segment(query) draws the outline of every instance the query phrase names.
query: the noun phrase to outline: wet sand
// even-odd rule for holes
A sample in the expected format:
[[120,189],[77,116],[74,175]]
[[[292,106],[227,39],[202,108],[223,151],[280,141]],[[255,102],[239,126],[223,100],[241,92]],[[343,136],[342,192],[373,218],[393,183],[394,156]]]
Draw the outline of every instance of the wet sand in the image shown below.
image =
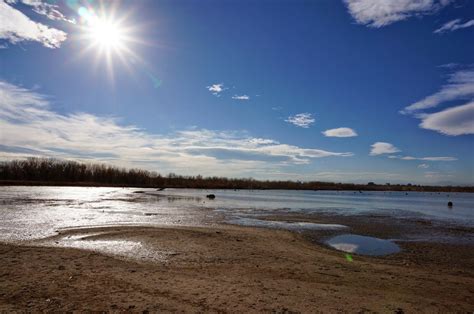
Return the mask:
[[[347,261],[344,254],[319,244],[318,239],[325,236],[325,232],[301,234],[280,230],[222,225],[212,227],[120,227],[68,230],[43,242],[24,245],[0,244],[0,311],[68,311],[79,310],[110,311],[249,312],[261,311],[272,312],[435,312],[472,312],[474,308],[474,252],[472,245],[459,245],[422,242],[400,242],[403,252],[385,257],[370,257],[353,255],[353,261]],[[150,256],[116,256],[85,250],[61,247],[62,239],[80,234],[91,234],[90,240],[127,240],[141,243],[146,250],[163,253]],[[366,233],[389,237],[398,233],[377,224],[376,218],[365,223],[341,219],[337,222],[347,224],[356,231],[365,229]]]

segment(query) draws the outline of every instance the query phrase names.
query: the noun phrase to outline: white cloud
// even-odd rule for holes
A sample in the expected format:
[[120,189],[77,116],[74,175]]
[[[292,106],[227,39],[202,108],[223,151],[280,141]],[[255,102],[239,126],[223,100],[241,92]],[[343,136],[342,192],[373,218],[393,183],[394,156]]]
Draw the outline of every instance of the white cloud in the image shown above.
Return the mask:
[[353,156],[348,152],[334,152],[313,148],[306,148],[280,143],[272,139],[251,137],[247,132],[219,131],[193,129],[166,134],[151,134],[132,125],[122,125],[117,118],[101,117],[85,113],[58,114],[50,109],[48,98],[30,90],[0,81],[0,157],[4,159],[32,156],[45,156],[85,160],[102,161],[120,166],[139,167],[166,173],[171,172],[186,174],[222,175],[233,176],[252,176],[257,172],[278,172],[288,166],[311,163],[312,159],[335,156]]
[[358,135],[353,129],[345,127],[341,127],[341,128],[330,129],[322,132],[326,137],[354,137]]
[[291,116],[289,116],[285,121],[299,127],[305,128],[309,128],[315,121],[315,120],[310,113],[301,113]]
[[420,165],[419,163],[418,168],[424,169],[428,169],[430,166],[428,164],[424,163],[421,164]]
[[442,103],[459,99],[468,99],[474,96],[474,70],[461,70],[449,76],[448,84],[444,85],[441,90],[421,100],[410,105],[403,110],[402,113],[412,113],[424,109],[436,107]]
[[461,23],[461,19],[455,19],[444,24],[439,28],[434,31],[434,33],[440,33],[451,32],[456,30],[470,27],[474,26],[474,19],[468,21],[464,23]]
[[404,20],[412,16],[416,16],[433,13],[450,3],[452,0],[344,0],[349,12],[356,21],[357,23],[373,27],[382,27],[398,21]]
[[67,34],[59,29],[52,28],[40,23],[35,22],[18,10],[7,4],[4,0],[0,0],[0,39],[4,39],[14,44],[21,41],[37,41],[49,48],[56,48],[60,47],[61,43],[66,40]]
[[390,143],[382,142],[377,142],[373,144],[372,143],[371,148],[370,155],[376,156],[374,155],[389,154],[399,152],[401,151],[396,147]]
[[247,95],[235,95],[231,97],[233,98],[231,99],[240,100],[248,100],[251,98]]
[[474,134],[474,100],[466,104],[446,109],[442,111],[430,114],[421,115],[421,120],[420,127],[426,129],[433,130],[446,135],[451,135],[453,136],[469,134]]
[[225,88],[223,83],[218,83],[220,84],[213,84],[209,86],[206,87],[212,94],[216,96],[220,96],[220,93],[227,89],[228,88]]

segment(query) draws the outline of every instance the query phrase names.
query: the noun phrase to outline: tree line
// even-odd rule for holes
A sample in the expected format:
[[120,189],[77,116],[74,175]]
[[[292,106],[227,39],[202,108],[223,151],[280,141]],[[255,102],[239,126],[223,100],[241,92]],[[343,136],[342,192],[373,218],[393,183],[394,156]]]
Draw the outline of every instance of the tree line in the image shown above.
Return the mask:
[[474,187],[452,186],[426,186],[407,184],[408,185],[391,184],[387,183],[382,185],[371,182],[364,184],[338,183],[317,181],[294,181],[288,180],[282,181],[256,180],[252,178],[232,178],[220,177],[186,176],[172,174],[162,175],[154,171],[149,171],[141,169],[129,169],[103,164],[83,163],[72,161],[47,158],[27,158],[29,159],[5,161],[0,163],[0,184],[7,185],[13,184],[38,185],[69,185],[92,186],[120,186],[166,188],[194,188],[217,189],[283,189],[306,190],[364,190],[387,191],[391,190],[406,191],[424,191],[439,192],[443,191],[454,192],[474,192]]

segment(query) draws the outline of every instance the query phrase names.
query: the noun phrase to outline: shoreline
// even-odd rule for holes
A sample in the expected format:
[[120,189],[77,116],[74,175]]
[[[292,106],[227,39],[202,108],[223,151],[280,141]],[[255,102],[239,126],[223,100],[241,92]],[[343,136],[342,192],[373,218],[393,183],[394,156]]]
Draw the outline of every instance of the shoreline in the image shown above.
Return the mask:
[[208,227],[110,227],[68,230],[45,240],[53,242],[79,233],[89,235],[91,241],[137,241],[150,250],[168,252],[162,260],[133,259],[108,255],[93,251],[62,247],[0,244],[2,263],[0,270],[0,310],[59,311],[82,310],[129,311],[242,312],[247,311],[306,312],[327,311],[395,312],[472,311],[474,307],[474,269],[468,266],[474,264],[473,246],[419,242],[399,243],[404,248],[401,253],[381,257],[353,256],[353,261],[346,260],[343,253],[313,242],[310,236],[282,230],[226,225],[216,225]]
[[[373,186],[361,184],[345,183],[330,183],[331,187],[320,186],[316,188],[288,188],[284,187],[280,188],[246,187],[220,186],[221,187],[209,186],[205,186],[197,187],[193,185],[188,186],[184,185],[154,185],[124,184],[89,182],[67,182],[45,181],[28,181],[0,180],[0,187],[17,186],[42,187],[42,186],[53,187],[99,187],[122,188],[138,188],[161,189],[185,189],[208,190],[257,190],[267,191],[271,190],[280,191],[284,190],[291,191],[325,191],[356,192],[360,191],[369,192],[409,192],[442,193],[474,193],[474,186],[410,186],[393,184],[389,186],[383,185],[377,185]],[[342,187],[338,187],[338,184],[345,185]]]

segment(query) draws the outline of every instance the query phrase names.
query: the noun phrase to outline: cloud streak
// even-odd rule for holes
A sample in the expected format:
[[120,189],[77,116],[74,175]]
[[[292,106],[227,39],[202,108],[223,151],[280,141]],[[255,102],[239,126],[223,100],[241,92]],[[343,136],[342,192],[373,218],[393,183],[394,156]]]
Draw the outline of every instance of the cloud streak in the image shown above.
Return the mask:
[[392,159],[409,160],[428,161],[454,161],[459,160],[455,157],[422,157],[404,156],[395,156],[393,155],[388,157]]
[[448,84],[444,85],[439,91],[423,99],[408,106],[401,111],[401,113],[408,114],[425,109],[437,107],[439,105],[445,102],[460,99],[468,99],[474,97],[474,70],[462,70],[451,74],[448,80]]
[[251,98],[247,95],[235,95],[231,97],[233,98],[231,99],[238,100],[248,100]]
[[434,33],[438,33],[438,34],[455,31],[457,30],[466,28],[474,26],[474,19],[472,19],[464,23],[461,23],[461,19],[456,19],[448,22],[444,24],[439,28],[434,31]]
[[18,10],[7,4],[4,0],[0,0],[0,39],[4,39],[13,44],[23,41],[36,41],[49,48],[59,48],[63,41],[65,41],[67,37],[66,33],[58,29],[52,28],[40,23],[35,22]]
[[250,176],[259,171],[269,171],[278,172],[288,166],[311,163],[314,159],[328,157],[343,157],[352,156],[351,152],[334,152],[313,148],[307,148],[281,143],[273,139],[252,137],[247,132],[225,131],[216,131],[201,129],[185,130],[167,134],[152,134],[132,125],[122,125],[119,119],[111,117],[101,117],[85,113],[74,113],[62,115],[52,111],[47,97],[27,89],[0,81],[0,143],[0,156],[5,159],[33,156],[54,157],[98,161],[103,161],[120,166],[145,168],[151,170],[189,174],[240,176]]

